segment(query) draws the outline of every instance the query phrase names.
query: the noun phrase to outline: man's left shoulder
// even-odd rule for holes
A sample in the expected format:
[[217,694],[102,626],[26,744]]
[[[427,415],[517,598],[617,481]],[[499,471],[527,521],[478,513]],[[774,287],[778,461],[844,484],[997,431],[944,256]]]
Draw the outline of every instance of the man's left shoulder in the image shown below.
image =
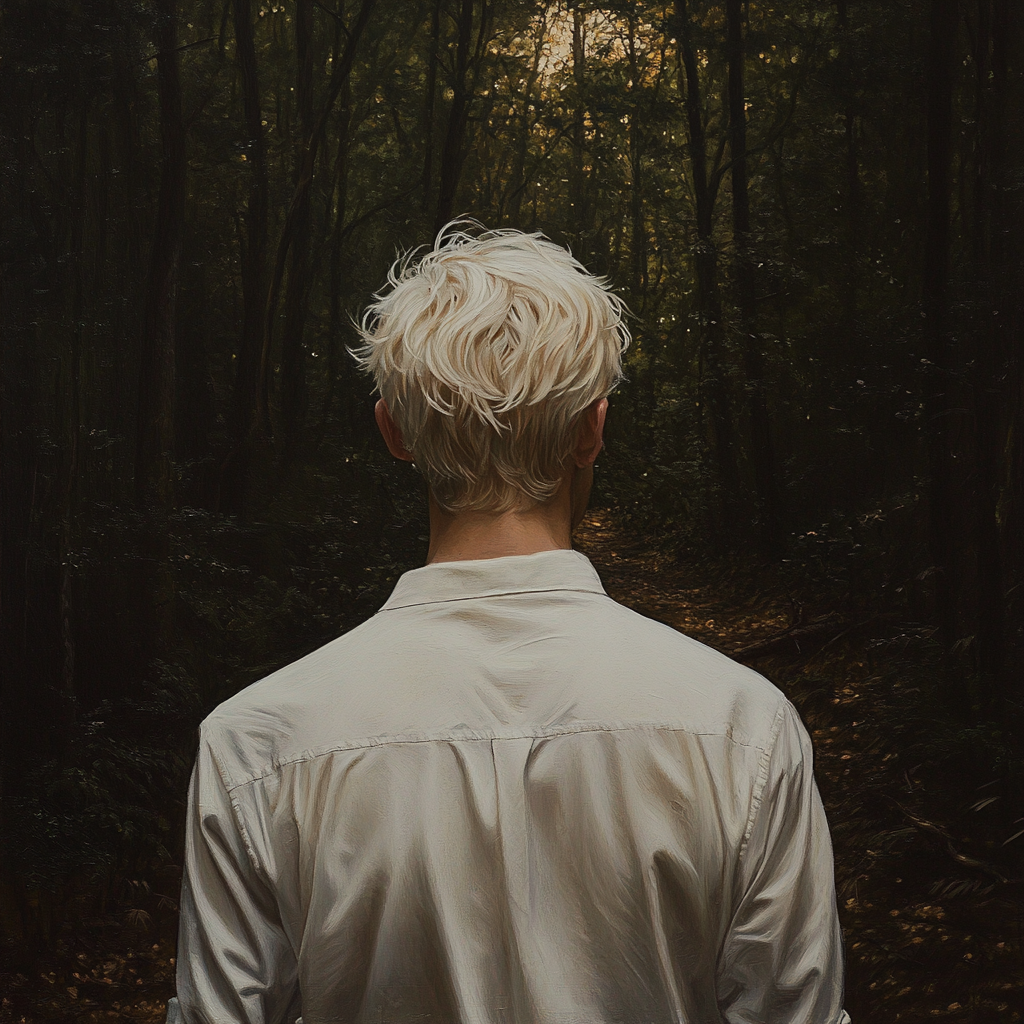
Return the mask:
[[590,641],[580,655],[604,700],[609,703],[609,714],[616,714],[614,704],[621,702],[621,714],[647,715],[690,731],[725,735],[737,741],[759,747],[769,743],[786,700],[785,695],[764,676],[720,651],[664,623],[612,601],[607,602],[602,619],[593,623]]

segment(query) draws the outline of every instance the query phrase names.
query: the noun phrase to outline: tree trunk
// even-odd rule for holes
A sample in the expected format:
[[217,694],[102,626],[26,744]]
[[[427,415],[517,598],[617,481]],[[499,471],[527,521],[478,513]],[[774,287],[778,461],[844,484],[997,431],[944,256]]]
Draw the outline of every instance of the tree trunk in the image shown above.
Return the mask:
[[144,313],[140,373],[135,481],[137,498],[143,503],[154,502],[166,507],[171,499],[174,431],[175,359],[175,320],[179,266],[183,237],[186,194],[186,143],[182,112],[177,46],[177,0],[154,0],[157,17],[155,30],[162,147],[161,180]]
[[[10,808],[21,792],[22,779],[31,766],[49,756],[51,705],[46,685],[60,669],[57,617],[59,590],[44,567],[50,553],[39,529],[38,480],[47,477],[43,425],[50,410],[41,402],[40,382],[43,378],[38,303],[34,293],[39,281],[32,262],[47,262],[50,239],[34,229],[21,245],[22,260],[7,263],[0,275],[0,709],[0,825],[5,835],[17,823]],[[0,221],[7,225],[44,225],[42,192],[30,184],[37,171],[28,103],[11,102],[7,113],[9,130],[0,139],[1,170]],[[0,843],[0,934],[23,941],[29,937],[15,905],[24,885],[16,873],[10,844]]]
[[[1024,203],[1009,160],[1016,122],[1007,112],[1007,98],[1013,94],[1010,88],[1011,58],[1024,52],[1024,14],[1020,4],[1005,0],[993,0],[992,121],[996,158],[992,176],[993,200],[992,259],[997,298],[999,347],[1006,366],[1005,436],[1007,440],[1001,476],[1000,516],[1006,576],[1017,585],[1024,577],[1024,306],[1019,299],[1024,289]],[[1006,611],[1014,616],[1007,624],[1015,637],[1024,636],[1024,601],[1018,596]],[[1018,672],[1006,697],[1019,703],[1023,685]],[[1005,683],[1012,682],[1007,665]]]
[[992,0],[977,0],[976,115],[974,256],[980,301],[972,384],[975,454],[975,481],[971,491],[977,572],[976,645],[981,692],[997,700],[1002,696],[1002,675],[1005,656],[1005,612],[1004,573],[997,515],[1001,462],[1005,446],[1001,412],[1006,398],[1002,382],[1006,365],[1004,330],[1010,305],[994,279],[1006,261],[1003,242],[1005,145],[1004,102],[1007,71],[1005,25],[993,26]]
[[434,153],[436,89],[438,58],[438,51],[440,44],[440,20],[442,0],[434,0],[431,11],[430,51],[428,56],[424,116],[424,151],[422,175],[421,212],[426,214],[433,188],[433,159]]
[[[142,319],[149,270],[140,213],[143,206],[141,181],[143,176],[138,155],[143,151],[139,128],[139,114],[144,105],[141,101],[135,63],[137,26],[132,22],[120,25],[120,31],[114,40],[113,102],[111,109],[115,161],[118,171],[115,181],[120,183],[120,206],[123,212],[123,231],[118,252],[111,258],[112,286],[119,300],[112,329],[123,337],[142,337]],[[137,430],[138,393],[128,386],[114,389],[111,418],[113,433],[130,444]],[[125,345],[118,345],[113,354],[113,372],[118,381],[127,381],[138,372],[136,361],[141,351]],[[125,467],[130,486],[134,486],[133,465]],[[127,456],[134,462],[134,451]]]
[[627,53],[629,59],[632,84],[630,89],[632,101],[629,116],[628,141],[631,176],[630,215],[632,240],[631,251],[631,274],[633,295],[637,311],[641,313],[646,303],[648,284],[648,259],[647,230],[643,202],[643,145],[641,136],[643,119],[641,104],[640,72],[636,46],[636,20],[631,15],[628,20]]
[[263,128],[259,80],[250,0],[232,0],[237,56],[242,87],[245,128],[250,179],[244,234],[240,239],[243,310],[230,419],[232,450],[222,469],[220,507],[226,512],[238,514],[244,510],[251,462],[253,437],[257,426],[256,415],[260,356],[263,346],[264,316],[266,301],[266,265],[269,183],[265,132]]
[[[502,209],[508,224],[519,227],[523,200],[528,186],[527,164],[532,133],[537,117],[536,113],[531,113],[531,103],[540,75],[540,63],[544,55],[547,38],[548,24],[546,14],[541,17],[534,43],[533,59],[524,94],[524,100],[512,169],[508,177],[508,187],[512,190],[502,197]],[[574,35],[573,54],[574,70],[577,92],[577,105],[582,110],[581,92],[583,79],[582,52],[577,50],[575,33]],[[579,171],[582,180],[582,160]],[[578,53],[581,65],[576,64]],[[577,198],[576,203],[584,202]]]
[[843,342],[842,358],[850,370],[864,357],[860,347],[860,332],[857,325],[860,255],[861,248],[863,204],[863,187],[860,179],[855,100],[857,68],[853,51],[853,37],[849,26],[847,2],[839,0],[838,7],[839,30],[843,60],[843,78],[841,87],[845,143],[845,188],[846,244],[851,254],[844,277],[839,335]]
[[570,172],[571,240],[571,249],[576,255],[580,253],[586,228],[586,187],[584,181],[585,112],[585,86],[586,82],[585,65],[586,31],[584,15],[578,2],[573,7],[572,66],[575,89],[572,129],[572,154]]
[[722,496],[721,506],[717,520],[721,536],[727,536],[734,527],[739,488],[735,433],[729,396],[718,272],[718,257],[713,238],[713,214],[717,191],[717,178],[708,180],[707,148],[700,80],[686,0],[676,0],[680,50],[685,80],[685,96],[692,178],[696,213],[697,243],[694,253],[697,283],[699,389],[702,402],[708,413],[712,445]]
[[449,112],[444,145],[441,158],[439,194],[435,220],[435,234],[453,218],[454,202],[462,167],[468,104],[468,85],[467,80],[474,13],[474,0],[461,0],[454,74],[452,84],[453,96]]
[[62,398],[65,441],[63,456],[64,473],[58,557],[59,585],[59,616],[61,632],[62,663],[60,697],[55,733],[58,749],[63,751],[70,742],[76,719],[76,660],[73,555],[74,527],[78,497],[79,449],[81,418],[81,393],[82,331],[84,308],[84,243],[86,174],[88,154],[88,103],[83,99],[80,112],[71,206],[70,259],[71,329],[63,376]]
[[173,632],[175,583],[169,556],[168,515],[173,498],[174,482],[176,327],[177,299],[187,191],[187,157],[177,50],[177,0],[154,0],[156,16],[155,36],[162,147],[161,179],[148,281],[145,295],[140,369],[135,481],[137,502],[151,509],[144,544],[146,562],[155,569],[151,589],[157,641],[168,642]]
[[957,0],[932,0],[927,75],[928,105],[927,121],[928,215],[923,294],[930,383],[926,396],[929,466],[929,541],[931,558],[936,571],[936,610],[941,639],[948,650],[956,640],[957,624],[955,593],[955,536],[951,424],[953,371],[953,354],[948,321],[948,280],[952,112],[953,50],[957,11]]
[[727,25],[729,128],[731,163],[733,231],[737,257],[736,278],[740,319],[741,345],[747,382],[748,407],[751,435],[751,448],[757,496],[760,543],[765,552],[774,556],[780,553],[783,543],[780,522],[775,458],[765,384],[766,368],[762,340],[756,331],[756,297],[755,266],[750,247],[750,221],[748,188],[744,70],[744,53],[741,0],[726,0]]
[[[281,356],[281,406],[284,440],[282,467],[290,465],[299,430],[305,418],[307,394],[303,342],[310,274],[311,212],[311,189],[299,191],[294,213],[293,233],[285,298]],[[303,144],[311,137],[313,123],[313,11],[312,0],[297,0],[295,19],[298,66],[296,85],[299,131]],[[296,187],[301,179],[301,166],[296,166]]]
[[324,432],[328,425],[335,395],[339,388],[339,375],[343,382],[341,391],[346,421],[346,434],[351,437],[355,427],[349,383],[351,376],[351,365],[346,356],[338,357],[342,330],[342,267],[343,233],[348,203],[349,175],[349,127],[351,116],[351,94],[347,84],[343,93],[338,129],[338,144],[334,188],[334,221],[331,240],[329,306],[328,382],[322,418]]

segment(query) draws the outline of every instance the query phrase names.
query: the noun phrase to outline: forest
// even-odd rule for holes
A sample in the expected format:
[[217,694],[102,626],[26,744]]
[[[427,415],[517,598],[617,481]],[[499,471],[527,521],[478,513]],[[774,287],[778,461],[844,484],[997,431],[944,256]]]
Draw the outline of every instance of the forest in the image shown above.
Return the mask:
[[403,572],[424,563],[428,528],[422,480],[388,455],[373,420],[374,389],[349,356],[358,319],[398,254],[427,243],[455,216],[545,233],[610,282],[631,310],[625,382],[613,393],[590,513],[577,537],[614,597],[750,664],[789,694],[809,726],[833,841],[848,968],[846,1005],[855,1023],[1024,1020],[1024,5],[1005,0],[5,0],[0,22],[0,1022],[162,1020],[173,980],[186,793],[200,720],[225,698],[373,615]]

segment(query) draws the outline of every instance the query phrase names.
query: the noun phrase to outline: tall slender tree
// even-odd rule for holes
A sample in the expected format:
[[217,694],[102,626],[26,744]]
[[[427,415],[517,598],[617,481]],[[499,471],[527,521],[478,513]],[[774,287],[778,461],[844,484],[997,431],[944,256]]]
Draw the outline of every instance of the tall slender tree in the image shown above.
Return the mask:
[[[290,259],[285,296],[281,344],[281,407],[284,441],[282,467],[291,465],[298,432],[305,417],[307,400],[306,387],[306,361],[303,343],[311,269],[310,260],[311,232],[311,189],[297,189],[293,217]],[[297,0],[295,15],[297,74],[295,87],[298,112],[298,133],[303,142],[311,137],[314,116],[313,77],[313,0]],[[296,187],[303,171],[300,159],[296,164]],[[303,146],[295,147],[301,155]]]
[[713,235],[714,213],[721,177],[721,155],[717,155],[709,169],[703,89],[701,85],[692,25],[687,0],[676,0],[675,8],[682,74],[680,90],[685,96],[691,176],[696,217],[696,243],[693,248],[697,292],[698,368],[701,399],[707,410],[717,473],[723,497],[719,517],[724,533],[730,533],[735,523],[739,484],[736,435],[729,393],[722,305],[720,288],[718,251]]
[[852,365],[857,355],[857,327],[859,278],[864,189],[861,181],[858,136],[858,123],[855,97],[860,73],[854,48],[855,34],[850,24],[847,0],[837,0],[837,14],[842,80],[840,85],[845,149],[845,187],[844,202],[846,218],[846,244],[853,256],[848,261],[848,271],[844,279],[839,333],[845,344],[844,360]]
[[59,574],[59,612],[61,633],[62,663],[59,710],[57,725],[61,747],[70,740],[77,712],[76,673],[76,641],[74,595],[75,586],[72,551],[79,487],[81,419],[81,379],[84,303],[84,233],[86,214],[86,174],[89,144],[89,100],[83,96],[79,112],[77,137],[72,148],[75,153],[71,207],[70,260],[71,329],[63,369],[64,426],[65,438],[62,506],[58,556]]
[[243,314],[239,339],[230,420],[231,450],[222,468],[220,488],[220,503],[224,511],[242,512],[248,487],[253,438],[255,430],[260,357],[263,345],[266,287],[269,187],[266,139],[263,123],[259,73],[256,54],[251,0],[232,0],[238,70],[242,91],[247,163],[250,177],[243,231],[240,235]]
[[175,320],[187,190],[187,159],[178,52],[178,0],[154,0],[161,148],[161,177],[144,310],[140,365],[135,480],[137,498],[143,502],[155,501],[164,506],[171,500],[174,431],[175,363]]
[[[453,216],[455,199],[461,175],[465,152],[469,105],[472,95],[471,67],[478,71],[490,19],[489,0],[481,0],[481,8],[478,20],[475,15],[476,0],[460,0],[456,26],[456,42],[453,73],[451,79],[452,99],[449,109],[439,170],[440,176],[438,200],[435,218],[435,230],[440,230]],[[473,38],[474,20],[477,25],[475,45]]]
[[644,205],[644,189],[646,172],[643,133],[646,120],[642,106],[642,73],[638,51],[637,18],[631,9],[626,17],[626,53],[630,76],[628,90],[630,100],[628,118],[628,148],[630,175],[629,208],[631,231],[631,289],[637,309],[641,312],[646,302],[649,284],[648,273],[648,231]]
[[923,293],[929,384],[926,396],[929,479],[929,546],[936,573],[937,613],[941,636],[949,649],[958,635],[955,589],[957,565],[951,417],[954,407],[953,394],[954,376],[953,348],[950,335],[948,299],[950,231],[950,192],[952,149],[953,54],[957,22],[957,0],[933,0],[929,8],[929,35],[927,81],[928,109],[928,211]]
[[426,213],[433,191],[434,163],[434,142],[436,131],[435,119],[437,86],[437,76],[441,29],[441,12],[443,0],[433,0],[431,7],[431,16],[424,101],[424,119],[423,130],[424,148],[422,170],[421,201],[421,212]]
[[979,667],[983,691],[1002,698],[1002,672],[1005,654],[1005,587],[997,508],[1005,440],[1003,406],[1006,362],[1005,339],[1006,307],[999,281],[1006,255],[1001,225],[1005,214],[1003,179],[1005,159],[1005,130],[1004,117],[1007,70],[1005,5],[991,0],[977,0],[975,27],[975,120],[977,133],[975,152],[973,259],[982,303],[973,333],[975,345],[971,385],[975,456],[973,485],[971,489],[973,526],[978,581],[976,628]]
[[746,378],[746,389],[750,427],[750,445],[756,486],[760,540],[765,551],[776,556],[783,549],[778,501],[779,492],[771,424],[766,397],[766,367],[762,340],[757,330],[756,315],[756,271],[750,236],[750,212],[747,163],[746,100],[744,81],[744,53],[742,0],[726,0],[728,77],[729,132],[731,165],[733,238],[736,251],[735,267],[738,303],[740,343]]

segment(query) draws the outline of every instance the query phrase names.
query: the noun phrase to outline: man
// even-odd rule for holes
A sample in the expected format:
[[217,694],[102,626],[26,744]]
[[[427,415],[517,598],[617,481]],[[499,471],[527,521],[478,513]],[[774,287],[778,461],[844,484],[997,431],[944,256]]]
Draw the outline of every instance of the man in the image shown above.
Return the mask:
[[179,1016],[187,1022],[364,1022],[622,1024],[837,1024],[848,1019],[842,1008],[842,950],[828,829],[812,773],[812,745],[794,707],[770,682],[714,651],[609,599],[589,559],[572,549],[571,537],[586,508],[608,404],[628,341],[621,302],[566,252],[540,236],[499,230],[472,237],[449,226],[425,257],[399,263],[364,319],[358,359],[378,385],[377,423],[392,454],[415,464],[429,486],[430,540],[426,566],[404,573],[380,611],[360,627],[229,699],[204,721],[190,799],[178,966]]

